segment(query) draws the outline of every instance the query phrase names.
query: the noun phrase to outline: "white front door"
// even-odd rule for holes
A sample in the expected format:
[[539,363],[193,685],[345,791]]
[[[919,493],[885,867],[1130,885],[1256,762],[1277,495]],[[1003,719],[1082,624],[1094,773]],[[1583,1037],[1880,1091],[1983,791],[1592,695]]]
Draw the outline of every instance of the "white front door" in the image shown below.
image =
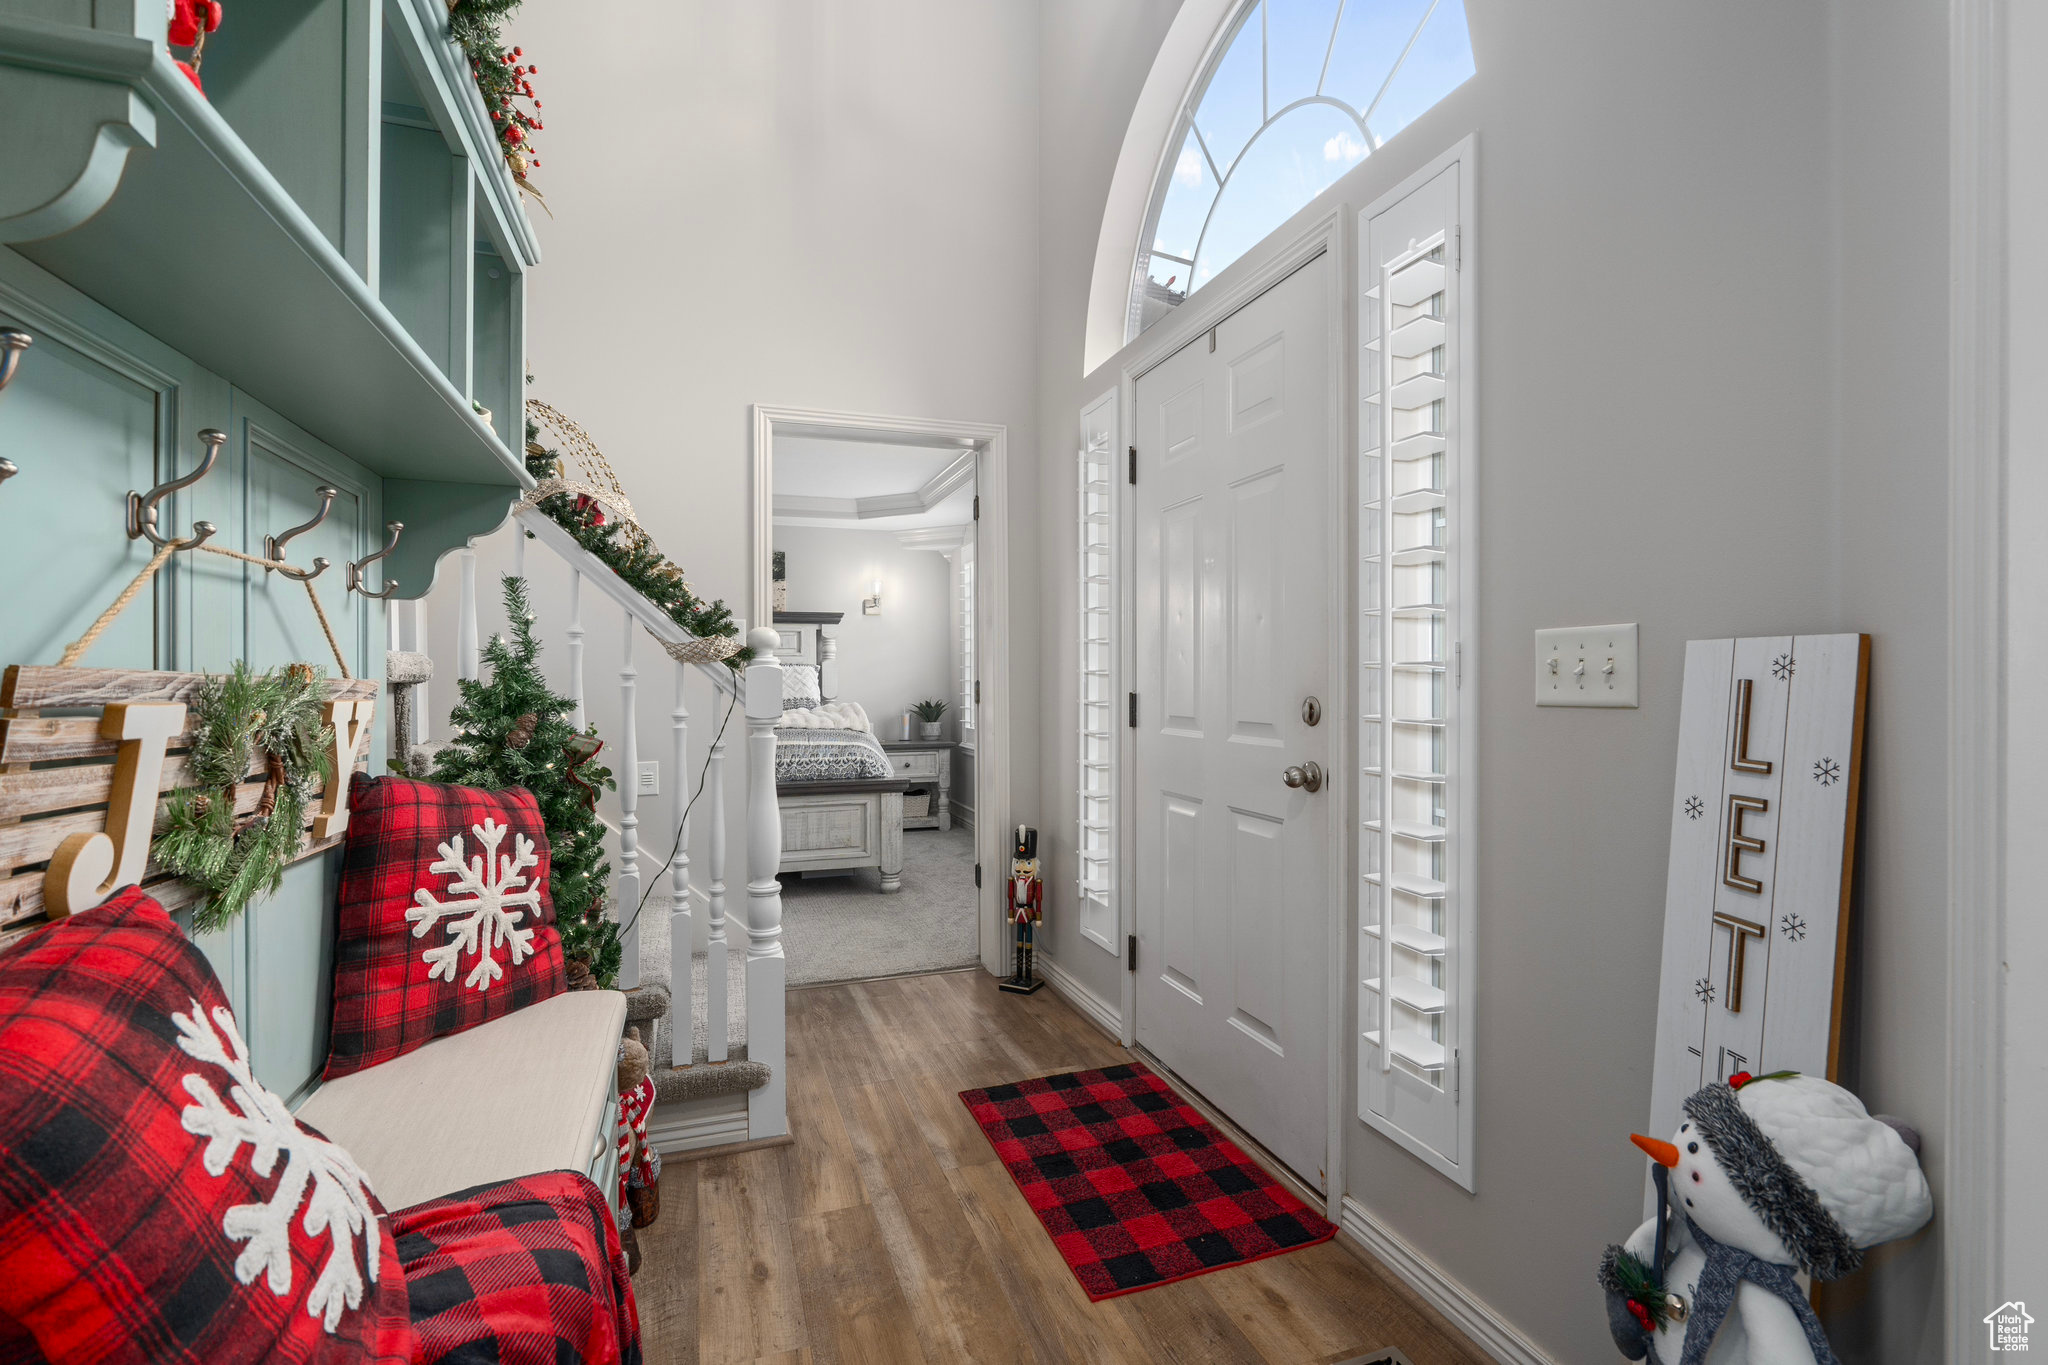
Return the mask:
[[[1220,323],[1135,383],[1135,806],[1139,1041],[1304,1179],[1320,1187],[1325,1152],[1332,735],[1343,719],[1330,714],[1333,620],[1331,259],[1323,254]],[[1321,791],[1286,785],[1284,770],[1314,763],[1323,771]],[[1313,725],[1305,713],[1312,698],[1323,713]]]

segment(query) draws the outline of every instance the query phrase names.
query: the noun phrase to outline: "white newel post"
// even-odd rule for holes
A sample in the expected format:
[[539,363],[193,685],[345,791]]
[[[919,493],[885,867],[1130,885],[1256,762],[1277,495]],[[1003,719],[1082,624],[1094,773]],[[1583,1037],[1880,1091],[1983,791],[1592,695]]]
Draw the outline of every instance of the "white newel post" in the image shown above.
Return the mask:
[[728,959],[725,900],[726,893],[727,827],[725,768],[726,743],[721,726],[711,748],[705,795],[709,825],[707,843],[708,854],[707,921],[707,1061],[724,1063],[728,1058],[729,1018]]
[[677,1064],[688,1065],[689,1024],[693,1016],[691,963],[693,951],[689,875],[688,815],[691,783],[688,744],[688,713],[685,692],[689,668],[678,660],[673,664],[674,706],[671,717],[673,740],[673,775],[671,779],[671,798],[677,819],[674,856],[670,875],[670,959],[671,1029],[681,1020],[681,1032],[672,1034],[672,1057]]
[[781,849],[781,822],[776,790],[776,725],[782,714],[782,671],[774,653],[779,638],[774,630],[759,627],[747,637],[756,657],[746,670],[746,705],[748,736],[748,954],[746,965],[748,1057],[770,1068],[770,1081],[749,1093],[749,1137],[755,1140],[787,1133],[785,1043],[786,967],[781,935],[782,902],[777,878]]
[[618,980],[620,990],[639,986],[638,917],[641,889],[638,865],[638,758],[635,647],[639,624],[630,613],[624,613],[623,660],[620,675],[623,732],[621,770],[617,778],[621,816],[617,915],[622,926],[628,925],[622,944],[623,955]]
[[574,704],[571,720],[573,728],[580,734],[586,729],[584,673],[584,631],[581,612],[581,593],[583,578],[581,571],[576,569],[571,575],[569,618],[567,630],[570,679],[570,698]]
[[464,680],[476,680],[479,675],[480,654],[477,591],[477,563],[474,549],[466,544],[461,552],[458,630],[458,676]]

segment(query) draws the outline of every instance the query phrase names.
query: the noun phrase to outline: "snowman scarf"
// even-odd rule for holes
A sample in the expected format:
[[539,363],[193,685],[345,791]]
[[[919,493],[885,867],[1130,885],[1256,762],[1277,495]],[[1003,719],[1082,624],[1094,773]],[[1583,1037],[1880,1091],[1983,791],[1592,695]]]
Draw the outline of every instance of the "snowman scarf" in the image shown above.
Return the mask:
[[1768,1262],[1738,1248],[1716,1242],[1687,1217],[1687,1230],[1704,1254],[1707,1262],[1698,1277],[1688,1318],[1680,1365],[1705,1365],[1709,1351],[1744,1278],[1781,1298],[1791,1307],[1799,1321],[1817,1365],[1840,1365],[1814,1310],[1798,1287],[1793,1266]]

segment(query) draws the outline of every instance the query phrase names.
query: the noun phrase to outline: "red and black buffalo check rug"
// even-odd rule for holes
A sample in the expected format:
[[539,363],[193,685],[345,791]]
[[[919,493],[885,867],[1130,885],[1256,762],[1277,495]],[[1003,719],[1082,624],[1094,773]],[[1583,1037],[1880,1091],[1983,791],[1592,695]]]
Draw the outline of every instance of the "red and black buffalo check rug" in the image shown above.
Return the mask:
[[1289,1193],[1145,1066],[1133,1063],[960,1092],[962,1098],[1092,1301],[1109,1298],[1326,1241],[1337,1229]]

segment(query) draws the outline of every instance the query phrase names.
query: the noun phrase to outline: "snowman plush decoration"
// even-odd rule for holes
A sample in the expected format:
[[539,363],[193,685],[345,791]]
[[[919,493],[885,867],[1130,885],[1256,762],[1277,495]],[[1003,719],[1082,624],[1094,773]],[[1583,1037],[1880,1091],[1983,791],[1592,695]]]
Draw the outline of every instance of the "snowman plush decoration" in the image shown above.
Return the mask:
[[1599,1266],[1612,1332],[1625,1357],[1665,1365],[1840,1365],[1798,1279],[1800,1271],[1816,1280],[1833,1280],[1860,1267],[1863,1249],[1915,1232],[1931,1217],[1931,1197],[1917,1158],[1918,1135],[1899,1121],[1869,1114],[1853,1094],[1824,1080],[1783,1071],[1755,1079],[1745,1072],[1699,1090],[1684,1102],[1684,1121],[1669,1142],[1636,1135],[1631,1140],[1649,1156],[1665,1205],[1621,1246],[1609,1247]]

